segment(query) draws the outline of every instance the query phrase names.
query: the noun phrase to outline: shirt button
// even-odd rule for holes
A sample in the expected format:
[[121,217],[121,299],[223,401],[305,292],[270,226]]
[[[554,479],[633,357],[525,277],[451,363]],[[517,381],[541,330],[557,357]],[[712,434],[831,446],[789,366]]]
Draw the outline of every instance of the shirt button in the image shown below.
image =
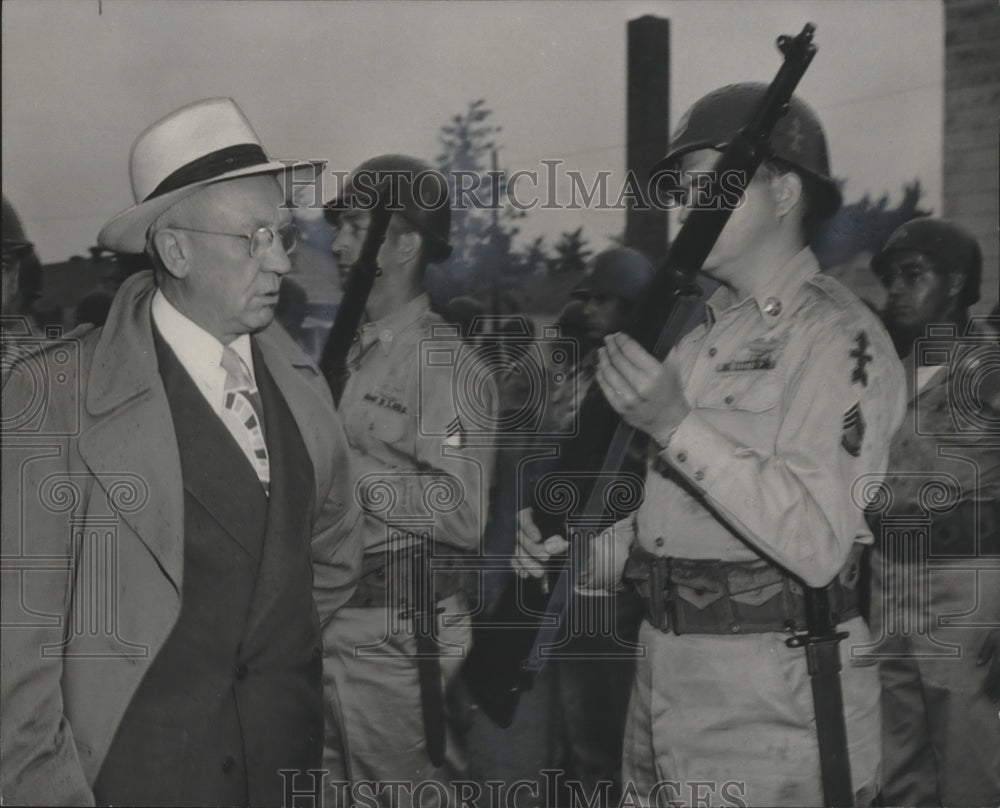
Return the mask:
[[236,762],[233,756],[226,756],[222,762],[221,767],[222,772],[227,774],[233,771],[234,767],[235,769]]
[[768,297],[763,306],[763,311],[770,316],[778,316],[782,309],[781,301],[774,297]]
[[708,352],[709,356],[712,357],[716,356],[718,352],[716,348],[715,347],[711,347]]
[[735,399],[733,395],[727,395],[724,400],[727,405],[732,405]]
[[704,479],[705,473],[703,470],[699,469],[693,475],[696,481],[700,481]]
[[663,547],[665,544],[665,539],[662,537],[657,537],[654,543],[656,547]]
[[682,451],[683,452],[679,452],[676,456],[677,460],[682,463],[686,461],[687,457],[686,453]]
[[248,672],[248,667],[245,662],[241,662],[236,665],[235,670],[235,676],[237,680],[244,680]]

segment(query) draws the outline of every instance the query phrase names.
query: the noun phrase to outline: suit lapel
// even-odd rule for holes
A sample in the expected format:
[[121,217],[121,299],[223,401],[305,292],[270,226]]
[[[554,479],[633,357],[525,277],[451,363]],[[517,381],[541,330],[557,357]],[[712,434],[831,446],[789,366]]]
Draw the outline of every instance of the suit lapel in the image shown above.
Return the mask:
[[282,595],[282,581],[289,580],[289,569],[308,562],[314,498],[313,468],[300,431],[254,340],[252,344],[255,373],[266,422],[265,436],[270,460],[271,479],[266,531],[260,567],[247,631],[249,635],[269,612],[276,599]]
[[335,446],[334,431],[340,428],[327,385],[319,370],[276,321],[264,331],[254,337],[253,341],[295,421],[312,463],[318,503],[325,497],[335,473]]
[[227,428],[213,410],[167,344],[157,334],[155,340],[160,369],[171,410],[179,449],[184,487],[236,542],[254,558],[259,560],[263,526],[266,516],[267,498],[256,474]]

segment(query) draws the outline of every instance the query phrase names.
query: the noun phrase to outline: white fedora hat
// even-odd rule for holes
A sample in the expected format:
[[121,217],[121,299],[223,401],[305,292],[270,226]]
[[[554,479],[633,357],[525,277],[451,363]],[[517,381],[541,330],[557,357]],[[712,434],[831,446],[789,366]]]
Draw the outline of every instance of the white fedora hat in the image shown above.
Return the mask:
[[319,167],[316,163],[298,164],[291,168],[287,163],[269,160],[253,128],[232,98],[211,98],[187,105],[158,120],[138,136],[131,150],[129,166],[133,194],[136,204],[116,215],[104,225],[97,238],[100,245],[119,252],[138,253],[144,251],[148,229],[157,217],[180,200],[208,184],[250,175],[284,173],[305,167],[315,172]]

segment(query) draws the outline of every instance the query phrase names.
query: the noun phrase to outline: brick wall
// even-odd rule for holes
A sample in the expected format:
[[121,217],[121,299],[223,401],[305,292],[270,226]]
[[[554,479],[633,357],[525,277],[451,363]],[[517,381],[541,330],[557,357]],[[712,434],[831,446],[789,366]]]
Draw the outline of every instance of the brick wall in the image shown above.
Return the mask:
[[1000,6],[996,0],[945,0],[945,60],[943,188],[944,215],[969,227],[979,239],[984,257],[983,299],[974,309],[974,313],[988,313],[997,302],[1000,282],[1000,245],[998,241],[998,223],[1000,219]]

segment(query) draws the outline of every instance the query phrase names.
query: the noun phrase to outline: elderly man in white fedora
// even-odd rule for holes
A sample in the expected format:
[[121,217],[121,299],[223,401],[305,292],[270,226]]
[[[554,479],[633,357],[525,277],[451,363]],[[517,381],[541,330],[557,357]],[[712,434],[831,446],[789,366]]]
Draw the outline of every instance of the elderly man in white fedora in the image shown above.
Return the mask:
[[231,99],[216,98],[185,106],[152,125],[134,142],[129,165],[136,204],[111,219],[98,236],[102,245],[122,252],[148,251],[156,269],[133,276],[118,290],[105,327],[43,347],[11,367],[4,386],[3,495],[2,799],[6,804],[289,805],[288,794],[308,787],[308,775],[292,776],[320,766],[324,732],[321,627],[357,585],[361,546],[344,435],[322,376],[271,320],[296,237],[279,180],[287,166],[268,159],[247,119]]

